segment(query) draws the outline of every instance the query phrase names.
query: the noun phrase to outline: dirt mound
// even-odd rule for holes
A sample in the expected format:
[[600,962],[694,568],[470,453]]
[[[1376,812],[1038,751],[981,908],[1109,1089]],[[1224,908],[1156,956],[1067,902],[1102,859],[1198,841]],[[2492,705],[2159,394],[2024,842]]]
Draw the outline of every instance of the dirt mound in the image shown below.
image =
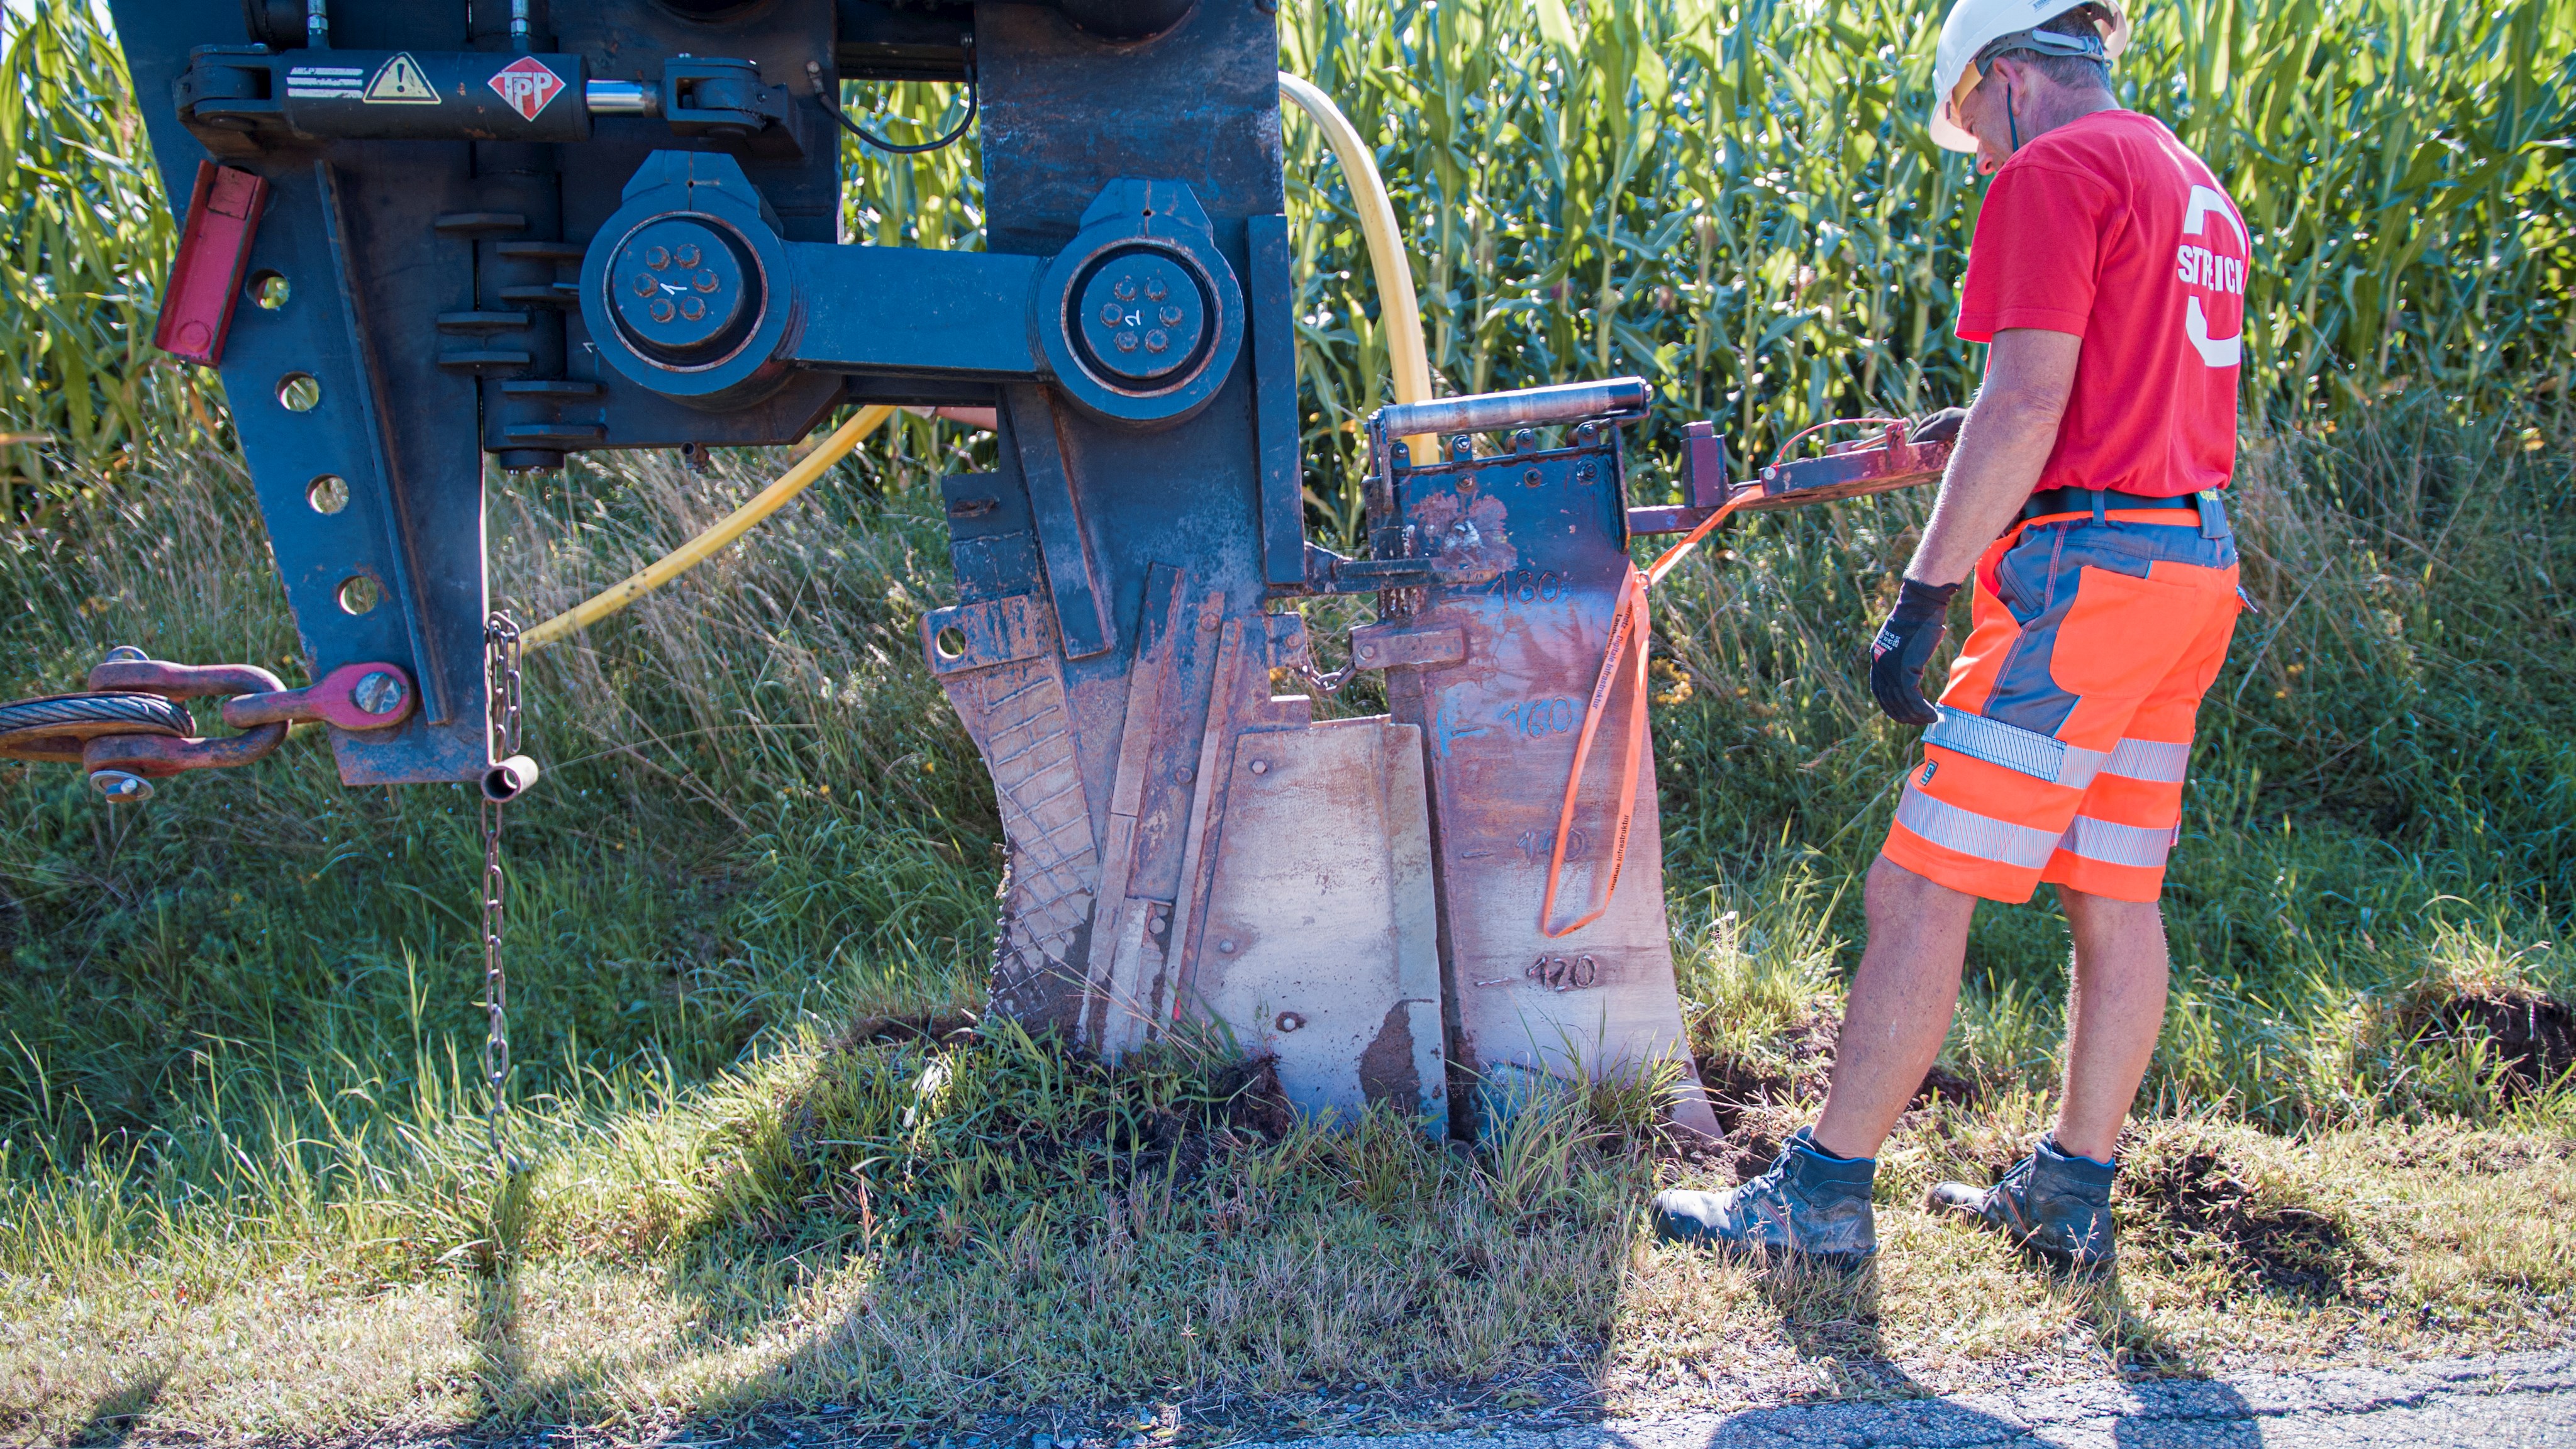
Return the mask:
[[[1293,1128],[1297,1114],[1280,1083],[1275,1056],[1262,1056],[1220,1069],[1208,1079],[1207,1098],[1188,1109],[1162,1106],[1143,1113],[1124,1142],[1126,1167],[1133,1174],[1166,1174],[1177,1184],[1194,1183],[1212,1159],[1234,1146],[1277,1141]],[[1102,1130],[1115,1142],[1121,1134],[1105,1123]],[[1206,1109],[1211,1102],[1220,1104],[1213,1113]]]
[[2576,1009],[2545,995],[2527,992],[2473,994],[2417,1003],[2403,1018],[2404,1036],[2415,1049],[2484,1042],[2490,1060],[2503,1068],[2498,1084],[2507,1098],[2539,1091],[2563,1079],[2576,1064]]
[[1276,1056],[1264,1056],[1238,1063],[1217,1073],[1210,1085],[1213,1094],[1224,1098],[1226,1125],[1235,1129],[1255,1132],[1274,1142],[1284,1137],[1296,1124],[1296,1111],[1280,1082]]
[[[1732,1138],[1749,1119],[1765,1115],[1766,1109],[1807,1101],[1821,1101],[1830,1078],[1841,1023],[1831,1016],[1808,1016],[1786,1035],[1781,1059],[1751,1061],[1738,1057],[1711,1055],[1699,1063],[1699,1076],[1722,1130]],[[1972,1106],[1981,1094],[1976,1083],[1937,1064],[1931,1068],[1909,1104],[1917,1109],[1940,1101]],[[1765,1167],[1777,1149],[1776,1140],[1771,1142],[1761,1162]]]
[[1938,1101],[1960,1106],[1972,1106],[1980,1099],[1981,1091],[1977,1083],[1952,1072],[1936,1063],[1929,1071],[1909,1105],[1913,1107],[1924,1107]]
[[2258,1181],[2218,1147],[2202,1144],[2163,1159],[2130,1164],[2118,1179],[2124,1227],[2137,1229],[2135,1236],[2162,1248],[2179,1264],[2210,1260],[2242,1284],[2319,1297],[2346,1297],[2357,1264],[2352,1233],[2328,1207],[2294,1201],[2288,1192]]
[[978,1019],[963,1010],[866,1017],[851,1023],[830,1040],[829,1050],[846,1051],[865,1046],[899,1044],[920,1041],[946,1043],[975,1032]]

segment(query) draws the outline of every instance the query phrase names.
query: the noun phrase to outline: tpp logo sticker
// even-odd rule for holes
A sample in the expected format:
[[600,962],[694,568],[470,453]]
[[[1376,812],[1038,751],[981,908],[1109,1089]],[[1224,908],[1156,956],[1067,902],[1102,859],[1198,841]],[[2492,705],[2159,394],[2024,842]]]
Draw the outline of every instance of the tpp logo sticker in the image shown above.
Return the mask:
[[489,81],[491,88],[527,121],[533,122],[557,94],[564,90],[564,81],[533,55],[521,58],[494,74]]

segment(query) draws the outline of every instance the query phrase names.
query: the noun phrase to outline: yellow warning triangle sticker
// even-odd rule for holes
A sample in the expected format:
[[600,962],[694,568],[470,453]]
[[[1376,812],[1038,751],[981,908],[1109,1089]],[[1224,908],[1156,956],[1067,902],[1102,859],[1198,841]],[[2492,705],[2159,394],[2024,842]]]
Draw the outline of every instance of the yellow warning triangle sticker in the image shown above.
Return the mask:
[[430,84],[419,66],[408,53],[398,53],[380,67],[364,89],[363,100],[368,103],[411,104],[439,104],[441,97]]

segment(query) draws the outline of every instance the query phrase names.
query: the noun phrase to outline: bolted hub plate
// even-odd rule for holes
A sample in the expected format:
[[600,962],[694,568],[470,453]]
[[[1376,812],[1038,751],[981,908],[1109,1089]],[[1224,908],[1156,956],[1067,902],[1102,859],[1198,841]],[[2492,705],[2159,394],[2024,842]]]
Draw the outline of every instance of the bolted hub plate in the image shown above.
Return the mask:
[[1108,380],[1128,384],[1152,384],[1179,374],[1196,361],[1208,332],[1208,305],[1198,281],[1178,258],[1158,250],[1140,248],[1113,252],[1100,260],[1076,294],[1072,327],[1085,361]]
[[621,331],[638,350],[655,359],[678,364],[710,363],[728,352],[747,329],[747,320],[757,312],[757,281],[722,228],[694,217],[667,217],[648,222],[629,235],[610,264],[608,296]]

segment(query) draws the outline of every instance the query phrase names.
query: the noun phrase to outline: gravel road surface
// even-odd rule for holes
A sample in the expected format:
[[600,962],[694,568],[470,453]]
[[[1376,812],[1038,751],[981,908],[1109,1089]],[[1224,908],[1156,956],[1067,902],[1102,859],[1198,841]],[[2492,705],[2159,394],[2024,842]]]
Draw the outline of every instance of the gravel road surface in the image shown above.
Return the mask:
[[1313,1439],[1256,1449],[1788,1449],[1792,1446],[1830,1446],[1834,1449],[1981,1449],[1985,1446],[2056,1446],[2068,1449],[2386,1449],[2449,1446],[2501,1449],[2576,1446],[2576,1353],[2559,1351],[2431,1361],[2394,1368],[2129,1383],[2111,1382],[1889,1403],[1836,1402],[1721,1414],[1688,1414],[1543,1431],[1498,1428],[1426,1435]]

